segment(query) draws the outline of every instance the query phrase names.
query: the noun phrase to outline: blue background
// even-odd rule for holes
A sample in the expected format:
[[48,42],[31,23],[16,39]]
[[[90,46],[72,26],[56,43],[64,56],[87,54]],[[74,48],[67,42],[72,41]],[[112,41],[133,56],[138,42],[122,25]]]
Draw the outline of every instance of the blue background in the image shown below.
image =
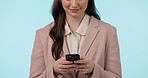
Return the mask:
[[[31,56],[35,35],[35,31],[40,28],[50,23],[53,19],[51,15],[51,8],[53,0],[0,0],[0,78],[27,78],[29,77],[30,65]],[[148,59],[148,30],[148,1],[146,0],[95,0],[97,8],[101,16],[102,20],[111,24],[117,28],[119,41],[120,45],[122,69],[123,78],[148,78]]]

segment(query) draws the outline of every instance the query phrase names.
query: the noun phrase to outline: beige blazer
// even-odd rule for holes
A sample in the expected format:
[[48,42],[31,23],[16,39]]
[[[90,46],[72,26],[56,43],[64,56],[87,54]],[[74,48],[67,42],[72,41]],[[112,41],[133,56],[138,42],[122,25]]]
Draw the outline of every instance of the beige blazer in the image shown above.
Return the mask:
[[[104,22],[98,20],[92,16],[91,15],[90,22],[86,35],[79,54],[82,56],[86,56],[92,60],[95,64],[93,73],[91,77],[89,78],[121,78],[121,67],[120,58],[118,41],[115,27],[112,26]],[[60,75],[57,77],[54,76],[53,71],[53,64],[55,61],[52,56],[51,49],[52,44],[53,42],[49,35],[50,30],[53,25],[53,23],[52,23],[41,29],[37,30],[35,40],[33,49],[31,62],[30,77],[31,78],[88,78],[87,76],[82,73],[78,73],[78,76],[76,77],[74,71],[72,70],[69,72],[62,75]],[[64,40],[64,47],[63,45],[64,54],[67,54],[68,52],[68,48]]]

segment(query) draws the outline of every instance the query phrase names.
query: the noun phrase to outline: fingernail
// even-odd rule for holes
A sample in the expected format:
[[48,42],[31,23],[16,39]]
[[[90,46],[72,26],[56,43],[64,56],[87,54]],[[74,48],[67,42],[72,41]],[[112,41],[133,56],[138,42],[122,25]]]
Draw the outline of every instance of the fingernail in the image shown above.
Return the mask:
[[75,62],[71,61],[69,62],[72,64]]

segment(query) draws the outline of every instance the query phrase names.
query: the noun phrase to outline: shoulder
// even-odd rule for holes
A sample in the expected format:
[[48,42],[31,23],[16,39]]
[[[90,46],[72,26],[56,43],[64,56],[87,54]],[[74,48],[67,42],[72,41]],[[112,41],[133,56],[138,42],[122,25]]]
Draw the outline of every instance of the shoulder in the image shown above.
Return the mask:
[[98,29],[100,31],[108,32],[112,32],[116,30],[116,27],[108,23],[101,20],[99,20],[96,18],[92,16],[91,17],[90,21],[92,24],[90,25],[94,25],[94,27]]
[[116,27],[106,22],[102,21],[100,21],[100,29],[102,30],[111,31],[109,32],[116,30]]
[[49,35],[49,33],[51,29],[54,25],[54,23],[52,21],[51,23],[45,26],[44,27],[37,30],[36,31],[36,39],[38,39],[42,42],[43,46],[46,46],[47,41],[50,39],[52,43],[52,40]]
[[51,23],[47,25],[42,28],[38,29],[37,31],[41,33],[45,33],[50,31],[54,24],[52,21]]
[[47,40],[47,39],[51,38],[49,37],[49,33],[54,24],[52,21],[51,23],[45,26],[44,27],[37,30],[36,31],[36,36],[38,36],[38,37],[41,41],[44,45],[45,44]]
[[100,26],[99,27],[100,33],[104,34],[104,35],[108,37],[106,38],[111,38],[112,36],[117,34],[116,29],[116,27],[106,22],[102,21],[100,21]]
[[42,28],[41,28],[36,31],[40,36],[48,36],[49,33],[54,24],[52,21],[51,23],[47,25]]

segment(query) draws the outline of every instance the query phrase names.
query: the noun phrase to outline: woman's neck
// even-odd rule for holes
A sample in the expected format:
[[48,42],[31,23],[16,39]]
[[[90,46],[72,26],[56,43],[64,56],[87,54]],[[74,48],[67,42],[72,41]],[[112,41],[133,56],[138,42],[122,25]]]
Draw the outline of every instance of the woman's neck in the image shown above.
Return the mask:
[[79,26],[82,20],[85,15],[86,14],[83,15],[79,17],[75,17],[67,16],[66,19],[70,28],[72,32],[75,32]]

